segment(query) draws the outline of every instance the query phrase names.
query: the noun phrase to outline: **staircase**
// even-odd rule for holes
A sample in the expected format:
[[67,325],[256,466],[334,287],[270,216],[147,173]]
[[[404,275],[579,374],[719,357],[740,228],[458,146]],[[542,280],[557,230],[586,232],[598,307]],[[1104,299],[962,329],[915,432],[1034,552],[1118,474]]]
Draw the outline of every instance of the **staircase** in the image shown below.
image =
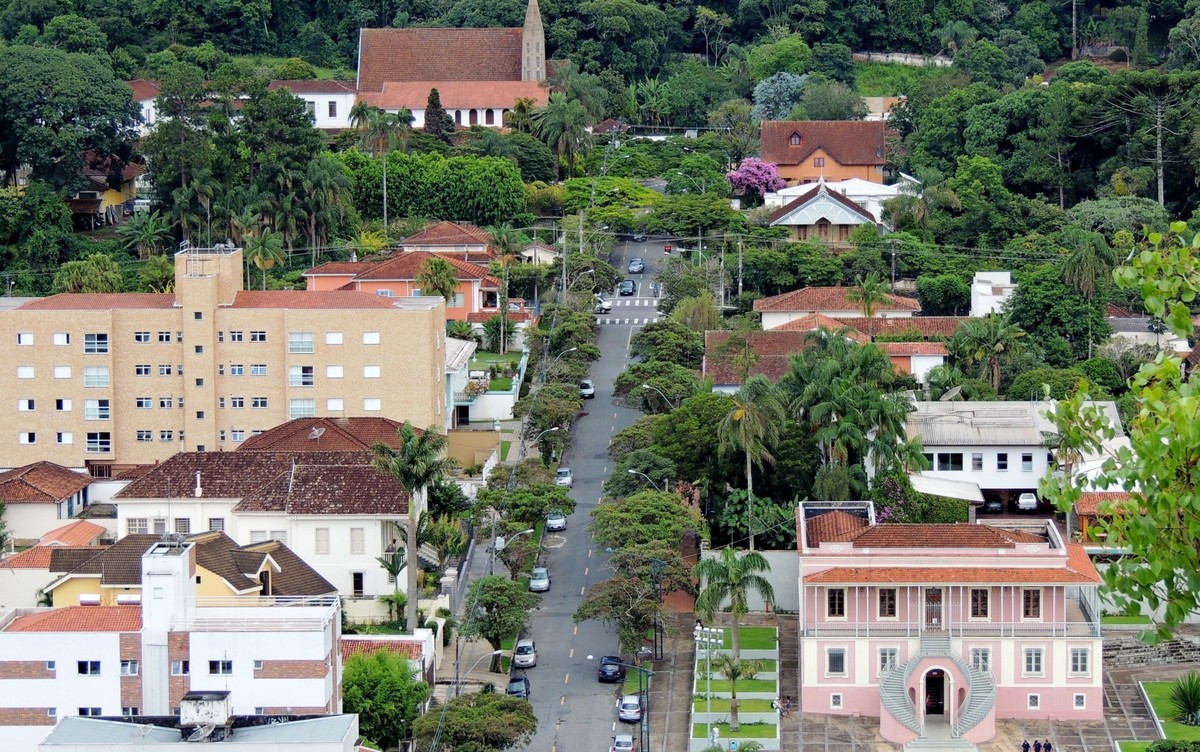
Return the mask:
[[[990,673],[973,668],[961,657],[953,653],[949,636],[940,632],[922,634],[919,651],[903,666],[892,670],[880,681],[880,698],[885,708],[899,723],[921,736],[907,746],[908,752],[964,750],[975,747],[962,740],[962,735],[983,721],[993,709],[996,697],[996,687]],[[917,716],[917,710],[905,690],[918,664],[924,659],[930,657],[950,658],[968,680],[966,706],[953,727],[925,726]],[[944,739],[935,729],[945,728],[947,732]]]

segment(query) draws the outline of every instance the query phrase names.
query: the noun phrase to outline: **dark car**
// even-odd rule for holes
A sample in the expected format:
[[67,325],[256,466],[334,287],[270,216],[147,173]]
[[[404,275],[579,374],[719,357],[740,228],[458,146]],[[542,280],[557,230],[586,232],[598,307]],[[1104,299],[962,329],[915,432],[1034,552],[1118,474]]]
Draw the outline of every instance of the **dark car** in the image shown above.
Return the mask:
[[636,257],[630,260],[628,266],[628,272],[632,274],[639,274],[644,272],[645,268],[644,259]]
[[620,283],[618,291],[620,296],[633,296],[636,292],[636,283],[632,280],[626,279]]
[[998,499],[986,499],[982,506],[982,511],[986,513],[1001,513],[1004,511],[1002,502]]
[[509,696],[527,699],[530,695],[530,682],[528,678],[524,676],[516,676],[510,678],[506,691]]
[[598,681],[605,683],[614,683],[623,681],[626,675],[626,671],[619,656],[601,656],[598,671]]

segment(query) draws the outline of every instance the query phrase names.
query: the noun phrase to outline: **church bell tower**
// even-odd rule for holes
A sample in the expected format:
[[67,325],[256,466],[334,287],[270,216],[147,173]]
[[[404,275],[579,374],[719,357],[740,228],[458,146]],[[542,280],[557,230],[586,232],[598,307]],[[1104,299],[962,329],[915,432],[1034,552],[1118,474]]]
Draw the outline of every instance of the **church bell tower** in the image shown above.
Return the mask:
[[545,35],[539,6],[537,0],[529,0],[522,32],[523,63],[522,68],[522,81],[541,81],[546,79],[545,52]]

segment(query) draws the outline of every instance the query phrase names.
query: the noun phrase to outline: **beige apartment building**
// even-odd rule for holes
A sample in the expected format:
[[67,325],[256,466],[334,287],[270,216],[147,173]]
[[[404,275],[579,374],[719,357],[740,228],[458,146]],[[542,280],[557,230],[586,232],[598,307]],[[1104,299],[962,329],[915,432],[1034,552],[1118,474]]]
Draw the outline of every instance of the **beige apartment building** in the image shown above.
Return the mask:
[[390,298],[353,291],[243,291],[244,260],[241,248],[183,250],[175,256],[175,293],[58,294],[0,312],[0,396],[0,407],[10,415],[0,433],[4,468],[46,460],[104,477],[126,466],[162,461],[180,451],[232,451],[249,437],[296,417],[376,416],[411,422],[416,426],[448,426],[446,374],[445,301],[439,297]]

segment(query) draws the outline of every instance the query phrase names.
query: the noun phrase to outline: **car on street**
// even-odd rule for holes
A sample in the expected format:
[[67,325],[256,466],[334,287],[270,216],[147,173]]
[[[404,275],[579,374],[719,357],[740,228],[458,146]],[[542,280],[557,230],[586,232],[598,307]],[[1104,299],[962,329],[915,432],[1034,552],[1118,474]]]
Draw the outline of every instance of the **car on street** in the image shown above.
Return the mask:
[[635,749],[633,736],[629,734],[621,734],[613,737],[613,743],[610,748],[610,752],[633,752]]
[[631,237],[632,241],[640,243],[645,242],[647,237],[645,233],[639,232],[634,232]]
[[570,468],[565,467],[561,467],[556,470],[555,483],[559,486],[564,486],[569,488],[573,488],[573,474]]
[[1020,511],[1035,511],[1038,507],[1038,500],[1035,494],[1026,492],[1019,495],[1017,502],[1017,509]]
[[516,643],[513,654],[512,665],[517,668],[530,668],[537,665],[537,654],[535,642],[531,639],[522,639]]
[[627,694],[623,696],[618,704],[618,719],[623,722],[637,722],[641,720],[642,710],[640,695],[636,694]]
[[636,292],[636,283],[632,280],[626,279],[621,282],[618,291],[620,296],[633,296]]
[[598,681],[605,683],[614,683],[623,681],[626,675],[626,671],[619,656],[613,656],[609,655],[600,657],[598,672]]
[[1003,503],[998,499],[993,498],[985,500],[982,506],[982,511],[986,513],[1003,513]]
[[544,530],[548,532],[564,531],[567,527],[567,516],[561,512],[550,512],[546,517]]
[[547,567],[535,567],[531,572],[528,589],[532,592],[547,592],[550,588],[550,576]]
[[595,397],[595,388],[592,380],[582,380],[580,383],[580,394],[583,399],[590,399]]
[[664,253],[669,255],[672,251],[672,245],[668,243],[664,245]]
[[629,261],[628,268],[628,272],[632,274],[639,274],[645,271],[644,259],[638,257],[634,257]]
[[524,676],[515,676],[510,678],[506,692],[509,696],[528,699],[530,695],[530,682],[528,678]]
[[595,308],[595,313],[600,314],[606,314],[611,312],[612,308],[612,302],[599,295],[596,295],[597,302]]

